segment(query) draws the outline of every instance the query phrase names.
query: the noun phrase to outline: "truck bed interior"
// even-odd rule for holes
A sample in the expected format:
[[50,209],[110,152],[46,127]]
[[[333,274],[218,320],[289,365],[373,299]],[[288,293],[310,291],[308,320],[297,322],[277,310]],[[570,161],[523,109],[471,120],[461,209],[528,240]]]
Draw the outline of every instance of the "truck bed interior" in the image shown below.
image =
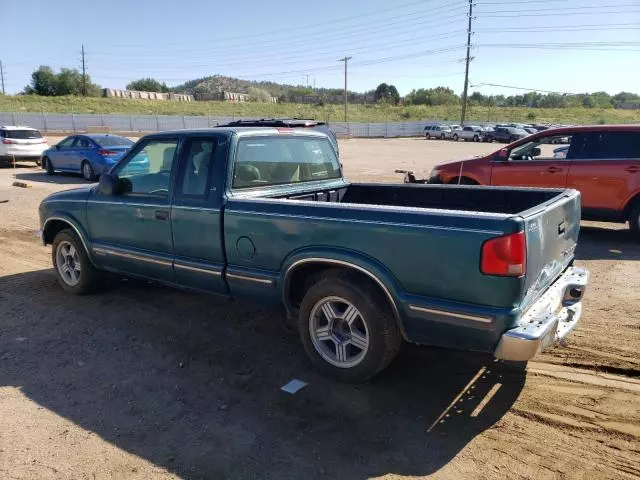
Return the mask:
[[559,194],[560,190],[508,189],[492,187],[449,186],[435,185],[393,185],[371,184],[352,184],[347,187],[338,189],[313,191],[279,198],[285,198],[295,200],[357,204],[443,209],[482,212],[490,212],[508,214],[516,214],[534,207],[555,197]]

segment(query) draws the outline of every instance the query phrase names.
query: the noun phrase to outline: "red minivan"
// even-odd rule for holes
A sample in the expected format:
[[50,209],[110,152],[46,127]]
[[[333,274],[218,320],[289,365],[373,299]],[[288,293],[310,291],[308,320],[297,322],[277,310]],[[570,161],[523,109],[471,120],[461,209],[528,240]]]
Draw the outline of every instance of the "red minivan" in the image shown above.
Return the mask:
[[[499,185],[541,187],[575,188],[582,193],[582,219],[618,222],[628,222],[632,231],[640,236],[640,125],[610,125],[569,127],[546,130],[529,136],[511,144],[488,156],[436,165],[429,178],[429,183]],[[412,181],[411,176],[407,175],[404,181]]]

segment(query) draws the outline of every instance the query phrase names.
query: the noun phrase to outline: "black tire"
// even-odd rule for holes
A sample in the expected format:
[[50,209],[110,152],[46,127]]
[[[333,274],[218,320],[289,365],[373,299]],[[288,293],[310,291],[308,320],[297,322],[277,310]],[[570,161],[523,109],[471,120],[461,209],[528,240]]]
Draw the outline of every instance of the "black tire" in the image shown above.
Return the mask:
[[[55,237],[52,244],[52,261],[58,282],[62,289],[69,293],[77,295],[82,295],[91,293],[97,290],[102,284],[103,278],[103,274],[93,266],[81,240],[73,229],[68,228],[60,231]],[[63,278],[59,267],[58,256],[58,249],[66,245],[71,245],[76,250],[80,266],[79,269],[79,278],[76,284],[72,284]]]
[[630,212],[628,220],[629,224],[630,231],[636,236],[636,238],[640,240],[640,201],[636,201]]
[[440,137],[441,140],[445,140],[446,138],[445,134],[443,132]]
[[[393,315],[384,299],[384,294],[367,282],[345,271],[335,270],[321,275],[306,293],[301,304],[299,315],[299,330],[304,349],[314,365],[323,373],[338,380],[348,382],[360,382],[367,381],[386,367],[396,357],[401,344],[402,338]],[[361,356],[356,365],[339,367],[326,360],[315,346],[311,331],[311,324],[320,312],[318,305],[331,298],[346,301],[356,308],[359,314],[358,321],[365,325],[368,348],[357,353]],[[350,343],[351,335],[342,336],[342,343]],[[313,318],[314,308],[318,312]]]
[[46,171],[47,175],[54,175],[55,171],[51,162],[49,158],[44,156],[42,160],[43,164],[43,168],[47,170]]
[[83,177],[86,181],[90,181],[92,182],[96,180],[96,176],[93,168],[88,160],[83,160],[81,164],[81,170]]
[[480,140],[479,136],[475,135],[473,138],[474,143],[475,142],[479,142]]
[[457,142],[459,139],[459,138],[458,134],[454,134],[452,138],[454,139],[452,140]]

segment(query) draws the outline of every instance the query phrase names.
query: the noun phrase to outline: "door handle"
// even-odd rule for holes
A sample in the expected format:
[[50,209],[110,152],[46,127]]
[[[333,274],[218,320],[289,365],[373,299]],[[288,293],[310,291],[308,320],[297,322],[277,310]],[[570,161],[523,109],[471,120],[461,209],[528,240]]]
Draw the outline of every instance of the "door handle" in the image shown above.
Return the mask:
[[636,172],[640,171],[640,167],[636,166],[631,166],[625,169],[627,172],[634,173],[638,173]]
[[155,213],[155,218],[159,220],[163,220],[165,221],[169,219],[169,212],[165,210],[156,210]]
[[553,173],[559,172],[563,170],[561,167],[550,166],[549,168],[548,166],[548,172]]

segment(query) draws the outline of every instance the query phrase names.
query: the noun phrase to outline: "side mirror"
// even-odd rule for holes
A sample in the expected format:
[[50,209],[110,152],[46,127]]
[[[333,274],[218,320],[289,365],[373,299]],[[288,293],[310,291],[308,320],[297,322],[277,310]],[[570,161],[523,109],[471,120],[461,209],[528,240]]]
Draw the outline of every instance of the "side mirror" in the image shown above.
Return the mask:
[[536,147],[532,149],[531,154],[532,157],[540,156],[541,154],[541,149],[538,147]]
[[110,196],[118,194],[118,176],[108,173],[104,173],[100,176],[98,188],[98,192],[103,195],[108,195]]

